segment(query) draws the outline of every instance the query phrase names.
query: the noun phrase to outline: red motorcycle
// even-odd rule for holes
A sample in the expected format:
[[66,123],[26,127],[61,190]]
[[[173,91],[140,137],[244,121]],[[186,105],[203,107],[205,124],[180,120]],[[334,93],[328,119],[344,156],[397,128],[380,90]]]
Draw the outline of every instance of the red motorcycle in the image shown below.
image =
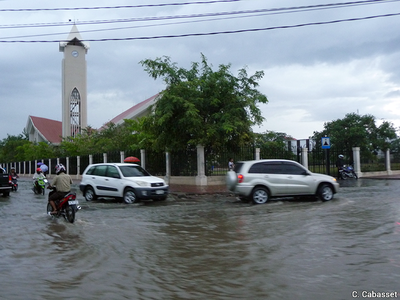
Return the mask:
[[47,214],[51,215],[52,216],[58,218],[62,216],[68,221],[73,224],[75,220],[75,216],[76,212],[80,210],[82,208],[78,205],[79,203],[77,199],[76,201],[76,194],[71,192],[66,195],[63,199],[55,201],[56,206],[57,210],[57,213],[53,214],[50,213],[54,210],[53,209],[50,203],[47,204]]

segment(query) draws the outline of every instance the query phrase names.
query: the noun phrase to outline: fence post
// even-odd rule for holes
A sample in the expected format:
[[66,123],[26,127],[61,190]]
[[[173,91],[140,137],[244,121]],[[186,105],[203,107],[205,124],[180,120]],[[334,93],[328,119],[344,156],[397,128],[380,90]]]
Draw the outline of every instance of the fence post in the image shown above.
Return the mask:
[[79,177],[78,177],[80,174],[80,156],[77,156],[77,169],[76,173],[77,171],[76,178],[79,179]]
[[255,148],[255,160],[260,160],[260,148]]
[[107,163],[107,153],[103,153],[103,163]]
[[89,164],[93,164],[93,155],[91,154],[89,154]]
[[146,154],[145,149],[141,149],[140,151],[141,155],[141,164],[142,168],[144,168],[145,170],[146,160]]
[[306,168],[308,169],[308,148],[304,147],[302,148],[301,149],[301,157],[302,165]]
[[391,169],[390,156],[390,149],[386,149],[385,156],[385,164],[386,170],[388,175],[391,175],[392,173]]
[[205,163],[204,146],[200,145],[197,145],[197,173],[198,175],[196,177],[196,185],[201,185],[199,186],[207,185],[207,177],[205,174]]
[[124,151],[120,151],[120,162],[123,163],[125,158],[125,154]]
[[166,159],[166,174],[165,178],[164,178],[167,184],[170,184],[171,171],[171,167],[170,152],[166,151],[165,153]]
[[354,170],[358,177],[360,177],[361,173],[360,156],[360,147],[354,147],[352,148],[353,152],[353,156]]
[[66,171],[68,175],[69,173],[69,157],[66,157]]

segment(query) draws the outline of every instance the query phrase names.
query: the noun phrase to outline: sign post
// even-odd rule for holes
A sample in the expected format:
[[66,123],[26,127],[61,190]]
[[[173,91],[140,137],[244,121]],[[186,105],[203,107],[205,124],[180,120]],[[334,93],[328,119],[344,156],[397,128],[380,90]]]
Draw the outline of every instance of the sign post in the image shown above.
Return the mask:
[[331,145],[330,140],[330,138],[325,136],[326,137],[322,137],[321,140],[322,149],[325,149],[326,161],[326,171],[329,176],[330,174],[330,157],[329,153]]

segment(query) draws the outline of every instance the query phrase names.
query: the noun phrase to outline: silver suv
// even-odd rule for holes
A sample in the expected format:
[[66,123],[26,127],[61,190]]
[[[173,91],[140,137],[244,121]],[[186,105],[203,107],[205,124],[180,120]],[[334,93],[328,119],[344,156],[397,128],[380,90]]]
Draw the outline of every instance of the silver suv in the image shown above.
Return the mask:
[[324,201],[328,201],[333,199],[334,194],[338,192],[339,186],[335,178],[324,174],[312,173],[300,164],[294,161],[288,160],[269,159],[265,160],[241,161],[236,163],[233,171],[229,171],[226,176],[226,181],[228,189],[238,195],[242,201],[252,200],[256,204],[261,204],[265,203],[272,197],[303,196],[314,195]]
[[151,175],[139,165],[128,163],[101,163],[90,165],[86,168],[82,176],[82,180],[80,184],[80,189],[87,201],[95,200],[98,197],[110,197],[122,199],[126,204],[134,203],[142,199],[162,200],[166,199],[169,191],[169,187],[163,179]]

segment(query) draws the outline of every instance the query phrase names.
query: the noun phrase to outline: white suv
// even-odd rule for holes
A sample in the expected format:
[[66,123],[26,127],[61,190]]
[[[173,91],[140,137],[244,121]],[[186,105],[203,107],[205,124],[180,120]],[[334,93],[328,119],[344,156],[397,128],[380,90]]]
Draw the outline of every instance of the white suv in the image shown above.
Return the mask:
[[338,192],[339,185],[333,177],[326,175],[311,172],[295,161],[287,160],[270,159],[266,160],[241,161],[236,163],[233,171],[229,171],[226,176],[226,181],[228,189],[237,194],[242,201],[252,200],[256,204],[261,204],[266,203],[271,197],[304,196],[315,195],[324,201],[328,201],[332,199],[334,194]]
[[82,180],[80,184],[80,189],[87,201],[95,200],[98,197],[110,197],[122,199],[125,203],[130,204],[142,199],[164,200],[167,198],[169,187],[163,179],[151,175],[139,165],[128,163],[100,163],[90,165],[86,168],[82,176]]

